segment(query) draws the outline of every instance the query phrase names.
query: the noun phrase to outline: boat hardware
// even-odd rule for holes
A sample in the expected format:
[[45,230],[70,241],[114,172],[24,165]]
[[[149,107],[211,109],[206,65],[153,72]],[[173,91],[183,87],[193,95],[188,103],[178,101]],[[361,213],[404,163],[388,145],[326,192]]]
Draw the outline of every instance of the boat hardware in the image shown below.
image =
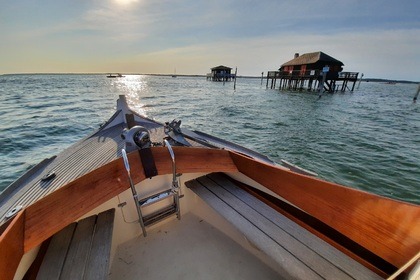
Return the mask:
[[121,202],[123,203],[119,203],[117,206],[121,208],[127,205],[127,202]]
[[15,215],[21,210],[23,209],[23,206],[21,205],[17,205],[8,212],[6,213],[5,218],[8,219],[9,219]]
[[145,176],[148,178],[151,178],[159,174],[158,173],[155,163],[153,155],[150,148],[147,148],[143,149],[138,149],[143,168]]
[[171,217],[172,215],[178,213],[176,212],[176,208],[174,205],[170,205],[166,207],[149,215],[146,216],[145,215],[143,219],[145,226],[148,226],[153,224],[161,220]]
[[171,188],[173,193],[175,194],[174,197],[176,208],[178,220],[179,219],[181,218],[180,214],[179,199],[179,191],[180,189],[177,178],[176,167],[175,155],[171,146],[169,142],[165,138],[164,142],[166,147],[167,147],[171,157],[172,163],[172,186]]
[[145,227],[143,220],[143,217],[140,206],[138,202],[138,197],[137,192],[133,183],[131,176],[129,163],[127,155],[125,149],[122,149],[122,154],[126,171],[127,171],[128,176],[131,190],[133,195],[133,199],[134,199],[137,211],[139,218],[139,220],[138,220],[141,227],[142,228],[143,236],[146,237],[147,235]]
[[49,172],[42,177],[41,180],[42,182],[49,181],[55,178],[56,176],[55,172],[51,171]]
[[314,172],[310,171],[298,166],[291,163],[287,161],[282,159],[281,161],[282,165],[286,167],[290,170],[297,173],[310,176],[317,177],[318,177],[318,174]]
[[187,142],[183,135],[180,127],[181,125],[181,120],[175,120],[175,119],[171,122],[166,122],[164,127],[164,131],[166,135],[168,135],[172,141],[172,145],[178,145],[180,144],[186,146],[190,146],[192,145],[188,142]]
[[145,128],[141,126],[135,126],[129,129],[124,129],[123,133],[121,135],[122,139],[125,140],[125,149],[128,153],[136,149],[141,149],[150,148],[151,146],[150,135],[149,131]]
[[142,208],[150,206],[158,202],[165,200],[173,199],[171,203],[155,211],[148,215],[142,217],[143,225],[147,226],[169,217],[175,214],[179,220],[181,219],[179,199],[180,198],[179,194],[180,188],[177,180],[176,167],[175,156],[172,148],[168,140],[164,139],[164,143],[168,150],[170,154],[172,163],[172,180],[171,187],[166,190],[149,196],[138,200],[138,205]]
[[157,175],[157,171],[154,160],[153,155],[150,149],[152,143],[150,139],[150,135],[149,131],[145,128],[141,126],[135,126],[129,129],[125,129],[121,135],[121,136],[125,141],[125,149],[128,153],[138,149],[142,164],[146,177],[150,178]]
[[174,196],[174,192],[170,189],[166,190],[142,199],[140,200],[139,201],[140,206],[143,207],[148,206],[163,200],[166,198],[173,196]]

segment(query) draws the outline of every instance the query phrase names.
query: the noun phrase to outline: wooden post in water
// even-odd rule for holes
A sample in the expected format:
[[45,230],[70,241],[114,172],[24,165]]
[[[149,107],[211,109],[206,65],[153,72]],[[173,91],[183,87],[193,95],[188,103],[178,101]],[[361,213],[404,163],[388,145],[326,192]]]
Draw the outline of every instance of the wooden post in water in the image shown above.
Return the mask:
[[413,103],[416,103],[418,97],[420,92],[420,83],[419,83],[417,91],[414,97],[413,98]]
[[234,90],[236,90],[236,85],[237,71],[237,66],[235,69],[234,85]]
[[326,81],[326,77],[328,70],[329,72],[329,68],[330,67],[326,66],[322,69],[322,81],[319,83],[318,88],[318,92],[322,91],[320,90],[323,89],[325,81]]
[[266,86],[266,88],[268,88],[269,78],[269,70],[267,73]]
[[262,72],[261,75],[261,87],[263,83],[263,76],[264,72]]
[[364,75],[362,72],[361,77],[358,84],[357,89],[359,89],[362,79]]

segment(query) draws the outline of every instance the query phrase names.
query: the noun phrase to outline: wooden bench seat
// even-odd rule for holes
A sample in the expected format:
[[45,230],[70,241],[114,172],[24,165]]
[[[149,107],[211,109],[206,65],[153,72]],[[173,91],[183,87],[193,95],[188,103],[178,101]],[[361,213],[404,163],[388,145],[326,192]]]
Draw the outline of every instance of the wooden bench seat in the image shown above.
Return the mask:
[[111,209],[96,215],[92,216],[71,224],[53,236],[51,240],[40,268],[36,279],[40,279],[44,280],[51,279],[106,279],[108,274],[113,227],[115,213],[115,209]]
[[296,279],[382,279],[376,274],[300,226],[239,187],[224,174],[210,174],[185,183],[188,187],[232,224],[254,245],[270,257],[279,265],[278,269],[284,277]]

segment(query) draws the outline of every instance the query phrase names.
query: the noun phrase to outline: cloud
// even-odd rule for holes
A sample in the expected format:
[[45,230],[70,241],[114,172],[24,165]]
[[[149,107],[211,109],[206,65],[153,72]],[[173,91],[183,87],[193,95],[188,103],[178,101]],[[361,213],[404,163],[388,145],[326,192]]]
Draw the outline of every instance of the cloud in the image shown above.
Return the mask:
[[[236,67],[241,75],[260,75],[261,71],[276,70],[284,62],[290,60],[295,52],[300,53],[322,51],[344,62],[345,70],[365,72],[365,76],[378,77],[419,79],[416,70],[420,60],[419,50],[420,26],[417,2],[409,0],[400,3],[380,0],[343,2],[330,0],[318,2],[306,0],[284,0],[243,1],[231,0],[200,1],[186,0],[157,0],[153,1],[137,0],[92,0],[73,5],[54,1],[46,10],[30,2],[22,2],[18,8],[11,4],[0,11],[0,18],[4,18],[6,22],[0,26],[4,41],[0,46],[0,55],[7,53],[11,58],[2,59],[1,71],[12,71],[18,65],[24,72],[41,70],[38,61],[43,61],[42,68],[52,72],[77,72],[78,65],[85,72],[109,72],[114,67],[121,72],[150,73],[172,73],[175,66],[180,74],[205,74],[213,66],[221,64]],[[20,11],[12,16],[1,17],[8,11]],[[36,61],[32,65],[24,61]],[[36,13],[29,12],[36,8]]]
[[[418,79],[413,71],[420,62],[419,52],[417,47],[420,43],[420,30],[412,30],[371,31],[330,35],[296,34],[286,33],[281,36],[265,36],[250,38],[220,40],[215,42],[190,45],[184,47],[168,48],[156,52],[140,53],[133,56],[131,61],[138,65],[144,64],[150,66],[154,63],[153,69],[170,73],[175,65],[182,74],[205,74],[213,66],[223,64],[232,67],[238,67],[238,71],[243,75],[259,76],[262,71],[275,70],[283,63],[291,59],[295,52],[303,53],[317,51],[322,51],[340,60],[345,64],[344,71],[364,72],[365,76],[401,79]],[[139,65],[139,71],[144,69]]]

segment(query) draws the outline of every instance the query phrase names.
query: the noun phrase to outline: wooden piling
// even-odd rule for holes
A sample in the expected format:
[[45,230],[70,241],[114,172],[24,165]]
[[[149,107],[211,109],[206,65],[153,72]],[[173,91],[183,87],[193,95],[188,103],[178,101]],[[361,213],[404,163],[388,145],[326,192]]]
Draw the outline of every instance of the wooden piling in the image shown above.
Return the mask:
[[413,98],[413,102],[416,103],[418,97],[420,92],[420,83],[419,83],[417,91],[414,97]]
[[364,75],[363,73],[362,73],[358,84],[357,89],[359,89],[362,79]]
[[[279,89],[282,90],[302,91],[305,89],[311,91],[315,90],[320,91],[323,89],[331,93],[341,90],[343,93],[347,90],[354,91],[355,84],[357,80],[358,74],[357,72],[325,72],[325,78],[322,70],[311,70],[303,71],[297,70],[299,71],[267,71],[267,79],[266,86],[268,89],[269,81],[271,81],[270,89],[276,88],[277,79],[279,82]],[[353,82],[353,83],[350,89],[348,82]]]
[[237,66],[235,69],[234,84],[234,90],[236,90],[236,86],[237,72]]

